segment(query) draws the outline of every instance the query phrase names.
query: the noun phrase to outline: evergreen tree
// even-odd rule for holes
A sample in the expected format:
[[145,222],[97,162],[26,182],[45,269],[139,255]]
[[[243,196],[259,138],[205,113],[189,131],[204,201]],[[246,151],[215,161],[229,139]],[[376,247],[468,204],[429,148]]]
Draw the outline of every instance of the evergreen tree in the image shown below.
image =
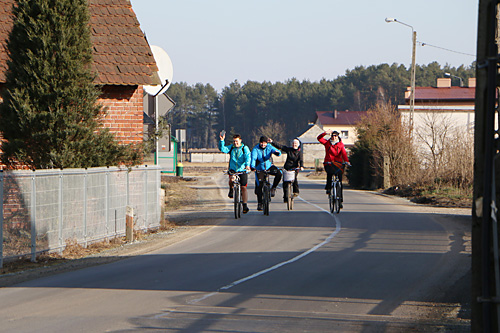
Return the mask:
[[130,161],[132,151],[131,147],[118,145],[112,134],[100,127],[104,111],[101,105],[97,102],[100,92],[93,82],[95,75],[91,72],[92,46],[90,38],[88,0],[18,0],[13,10],[14,20],[7,47],[10,55],[5,89],[2,96],[4,101],[0,109],[0,131],[6,141],[2,143],[2,159],[7,165],[20,162],[33,168],[64,168],[115,165],[126,160]]

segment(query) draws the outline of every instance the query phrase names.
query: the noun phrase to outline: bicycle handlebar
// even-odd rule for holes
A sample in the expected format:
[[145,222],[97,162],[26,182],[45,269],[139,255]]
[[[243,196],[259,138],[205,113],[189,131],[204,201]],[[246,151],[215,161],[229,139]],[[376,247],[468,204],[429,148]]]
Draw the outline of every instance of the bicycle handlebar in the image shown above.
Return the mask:
[[288,171],[299,171],[302,169],[299,167],[297,168],[293,168],[289,170],[283,169],[285,168],[280,168],[281,170]]
[[240,171],[236,172],[229,170],[224,170],[223,172],[224,174],[233,175],[238,175],[245,174],[248,172],[244,171]]

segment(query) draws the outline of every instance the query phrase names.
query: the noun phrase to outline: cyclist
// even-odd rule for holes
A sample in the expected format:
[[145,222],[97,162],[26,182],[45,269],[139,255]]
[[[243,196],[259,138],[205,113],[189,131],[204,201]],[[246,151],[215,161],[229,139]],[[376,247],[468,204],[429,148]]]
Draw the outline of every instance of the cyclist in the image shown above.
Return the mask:
[[[248,196],[247,190],[248,174],[246,173],[250,171],[250,164],[251,160],[250,149],[242,143],[241,135],[237,134],[233,134],[233,144],[229,145],[225,145],[225,131],[220,134],[220,139],[218,147],[221,152],[230,154],[229,169],[230,172],[244,172],[240,176],[240,181],[242,193],[243,209],[244,214],[248,213],[249,209],[247,204]],[[230,175],[229,180],[229,185],[230,189],[228,195],[229,198],[233,198],[233,183]]]
[[[339,163],[340,164],[344,162],[350,165],[346,151],[344,145],[339,136],[339,132],[335,131],[328,130],[320,134],[317,138],[319,142],[325,146],[325,150],[324,167],[327,174],[326,187],[325,185],[326,193],[329,195],[331,192],[331,184],[333,175],[338,172],[340,182],[341,186],[341,200],[343,199],[342,190],[343,190],[342,181],[342,173],[338,166],[336,166],[333,162]],[[330,135],[329,140],[324,139],[325,135]],[[341,208],[343,207],[341,202]]]
[[263,209],[262,205],[264,178],[259,176],[258,171],[268,171],[268,173],[274,176],[273,184],[271,190],[271,197],[275,196],[276,189],[281,180],[282,176],[280,170],[276,166],[272,164],[272,155],[280,156],[281,152],[271,145],[268,145],[268,138],[265,136],[261,136],[257,145],[252,149],[251,156],[251,169],[256,170],[255,177],[255,192],[258,202],[257,210],[260,211]]
[[[301,143],[299,139],[295,138],[292,142],[292,147],[290,147],[273,142],[271,139],[269,141],[272,145],[286,153],[287,157],[283,168],[288,171],[292,170],[297,169],[303,170],[303,153],[301,147]],[[293,192],[295,196],[299,196],[299,186],[297,178],[298,170],[296,170],[295,177],[293,184]],[[284,202],[286,202],[288,197],[287,186],[283,186],[284,192]]]

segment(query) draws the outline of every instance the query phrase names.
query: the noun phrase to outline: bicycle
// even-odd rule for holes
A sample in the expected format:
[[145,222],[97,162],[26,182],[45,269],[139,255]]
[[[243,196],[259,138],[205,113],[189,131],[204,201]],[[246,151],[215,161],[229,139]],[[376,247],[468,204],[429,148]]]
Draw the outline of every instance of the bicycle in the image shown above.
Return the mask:
[[332,213],[336,212],[339,215],[343,199],[342,196],[342,185],[338,173],[344,173],[344,168],[346,164],[345,162],[341,164],[336,162],[331,163],[336,166],[338,169],[334,174],[332,178],[331,189],[330,188],[329,198],[330,212]]
[[235,172],[227,171],[226,174],[230,175],[233,185],[233,193],[234,209],[234,213],[235,219],[241,218],[242,207],[243,205],[241,186],[240,182],[240,178],[239,176],[244,173],[242,172]]
[[297,170],[300,170],[300,168],[295,168],[290,170],[282,169],[283,177],[283,184],[284,190],[286,189],[287,195],[286,199],[287,207],[288,210],[293,210],[294,193],[293,192],[293,183],[294,183]]
[[269,181],[269,173],[265,170],[260,170],[256,171],[259,182],[261,181],[263,182],[262,191],[262,196],[263,214],[265,215],[269,215],[269,210],[271,199],[271,185]]

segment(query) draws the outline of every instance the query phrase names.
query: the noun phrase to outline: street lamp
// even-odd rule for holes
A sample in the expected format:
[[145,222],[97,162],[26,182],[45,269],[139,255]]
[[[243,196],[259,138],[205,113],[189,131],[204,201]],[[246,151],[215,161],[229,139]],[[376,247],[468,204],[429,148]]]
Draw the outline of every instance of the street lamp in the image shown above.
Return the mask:
[[460,87],[463,87],[463,81],[461,77],[450,74],[452,73],[445,72],[444,75],[446,77],[451,77],[458,78],[460,81]]
[[414,106],[415,104],[415,74],[416,70],[415,66],[416,48],[417,33],[411,25],[405,23],[398,20],[394,18],[385,18],[385,22],[389,23],[394,22],[399,23],[408,27],[412,29],[412,40],[413,44],[412,53],[412,61],[411,80],[410,103],[410,131],[414,130],[413,129]]

